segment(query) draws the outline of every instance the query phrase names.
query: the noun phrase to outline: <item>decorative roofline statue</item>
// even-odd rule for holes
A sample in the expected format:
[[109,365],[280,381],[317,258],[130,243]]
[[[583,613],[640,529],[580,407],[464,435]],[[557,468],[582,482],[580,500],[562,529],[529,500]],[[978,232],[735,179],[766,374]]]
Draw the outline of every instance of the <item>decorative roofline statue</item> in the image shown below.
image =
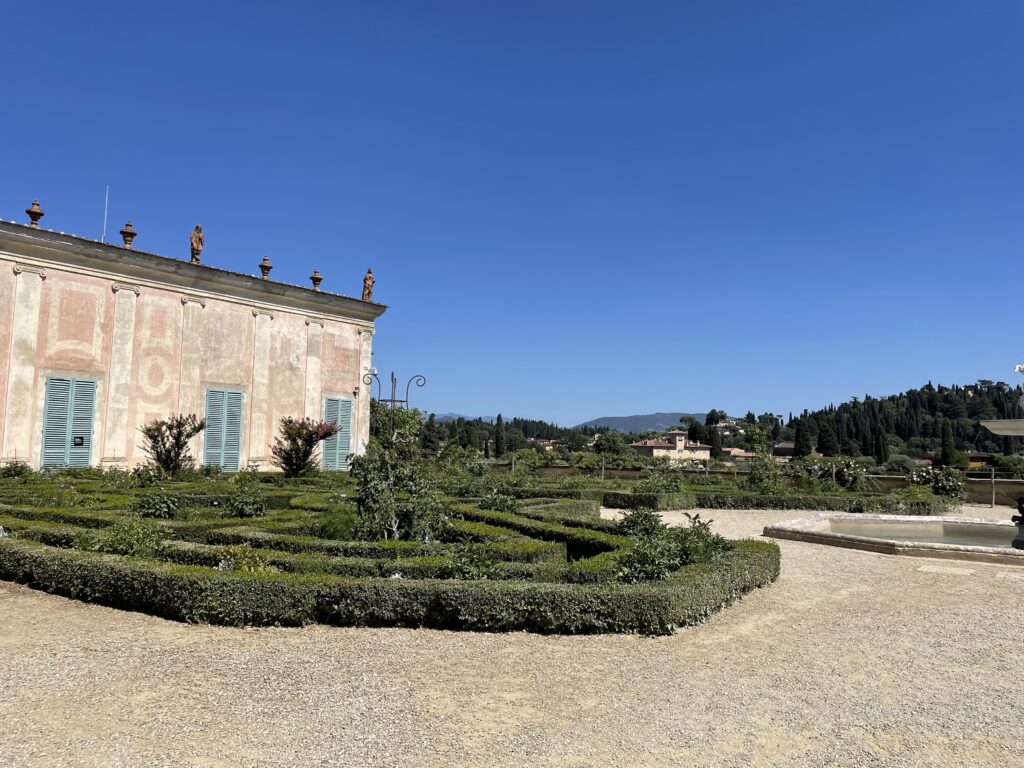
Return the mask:
[[362,295],[362,300],[367,301],[372,301],[372,297],[375,280],[371,267],[364,276]]
[[205,237],[202,231],[202,226],[197,224],[191,233],[190,240],[191,263],[200,263],[200,255],[205,243]]

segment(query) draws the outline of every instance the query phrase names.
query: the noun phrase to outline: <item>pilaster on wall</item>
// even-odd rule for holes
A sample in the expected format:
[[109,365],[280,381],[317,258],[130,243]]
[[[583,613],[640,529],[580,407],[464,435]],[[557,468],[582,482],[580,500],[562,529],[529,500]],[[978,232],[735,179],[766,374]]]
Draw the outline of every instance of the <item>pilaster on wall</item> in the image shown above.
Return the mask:
[[[202,362],[203,314],[206,304],[206,299],[183,295],[181,301],[183,306],[181,355],[179,377],[178,414],[195,414],[202,419],[205,411],[201,379]],[[199,463],[203,462],[200,446],[200,436],[190,440],[190,450]]]
[[45,270],[15,263],[13,270],[15,277],[15,292],[7,391],[5,395],[5,415],[2,457],[4,461],[21,460],[38,467],[39,457],[35,455],[33,436],[34,396],[38,329],[43,281],[46,277]]
[[115,295],[115,301],[110,363],[107,378],[108,384],[101,459],[102,465],[126,464],[131,451],[128,444],[130,404],[133,393],[132,370],[137,300],[140,290],[137,286],[114,282],[111,287]]
[[269,463],[269,449],[270,441],[267,434],[267,425],[270,407],[269,396],[271,337],[271,322],[274,316],[271,312],[260,309],[253,309],[254,324],[253,343],[252,385],[250,401],[248,465],[264,467]]
[[362,377],[372,366],[372,343],[373,331],[366,329],[358,330],[360,342],[359,367],[359,379],[360,393],[354,404],[356,414],[353,438],[353,453],[358,454],[364,454],[370,431],[370,409],[371,387],[362,384]]
[[316,318],[307,318],[305,322],[307,327],[307,338],[304,416],[318,420],[322,417],[321,408],[322,341],[324,321]]

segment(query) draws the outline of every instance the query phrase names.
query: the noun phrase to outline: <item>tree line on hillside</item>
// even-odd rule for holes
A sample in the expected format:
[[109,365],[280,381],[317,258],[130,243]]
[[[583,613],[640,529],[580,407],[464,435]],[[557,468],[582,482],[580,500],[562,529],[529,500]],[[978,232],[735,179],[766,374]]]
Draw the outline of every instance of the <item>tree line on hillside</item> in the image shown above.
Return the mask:
[[[794,442],[793,452],[798,458],[815,452],[828,456],[873,457],[880,465],[902,456],[913,459],[932,455],[939,464],[964,465],[967,452],[976,451],[1013,456],[1020,447],[1020,439],[995,436],[979,424],[983,419],[1024,418],[1021,402],[1024,388],[982,379],[975,384],[952,387],[928,385],[882,398],[869,396],[784,418],[771,412],[757,415],[750,411],[740,419],[731,419],[724,410],[710,409],[702,423],[689,415],[680,419],[690,439],[710,446],[713,458],[722,458],[724,448],[735,447],[754,451],[760,443]],[[538,441],[554,441],[559,453],[592,452],[603,454],[628,453],[630,442],[657,437],[657,432],[622,434],[605,427],[566,428],[542,420],[515,418],[505,421],[500,413],[494,422],[461,417],[442,423],[431,413],[421,433],[421,448],[434,453],[447,444],[476,449],[489,459],[526,449],[545,450]]]
[[[784,427],[771,413],[756,417],[749,412],[741,422],[761,427],[773,439],[794,442],[794,455],[801,457],[816,452],[829,456],[871,456],[880,464],[888,463],[895,454],[915,458],[932,455],[939,464],[964,465],[967,453],[976,451],[1011,456],[1020,448],[1018,439],[994,435],[981,425],[981,420],[1022,418],[1023,413],[1020,401],[1024,391],[1020,386],[1012,387],[1003,382],[980,380],[976,384],[964,386],[935,386],[930,382],[923,387],[882,398],[867,396],[814,411],[805,411],[794,417],[791,413]],[[726,444],[750,447],[752,430],[732,430],[726,437]],[[705,425],[706,432],[717,428],[713,425]]]
[[421,436],[421,447],[427,451],[438,451],[442,445],[458,444],[463,449],[472,448],[478,450],[488,458],[502,458],[505,454],[525,449],[543,449],[538,441],[554,441],[575,451],[584,450],[590,442],[590,438],[608,429],[591,427],[567,428],[538,419],[513,418],[506,422],[500,413],[492,423],[481,418],[469,419],[461,417],[445,422],[439,421],[435,414],[430,414],[425,421]]

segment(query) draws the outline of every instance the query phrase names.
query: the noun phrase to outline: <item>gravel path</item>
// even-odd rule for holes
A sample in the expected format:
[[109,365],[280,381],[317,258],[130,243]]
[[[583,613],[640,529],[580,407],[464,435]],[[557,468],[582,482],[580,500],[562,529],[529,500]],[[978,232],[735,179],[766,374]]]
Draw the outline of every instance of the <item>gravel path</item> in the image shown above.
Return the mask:
[[[1024,568],[896,557],[783,540],[783,572],[777,584],[755,592],[700,626],[660,639],[615,636],[577,637],[326,628],[244,630],[184,625],[59,598],[0,581],[0,766],[514,766],[1024,766],[1019,721],[1024,695]],[[716,527],[728,536],[757,536],[765,524],[801,516],[795,512],[715,511]]]

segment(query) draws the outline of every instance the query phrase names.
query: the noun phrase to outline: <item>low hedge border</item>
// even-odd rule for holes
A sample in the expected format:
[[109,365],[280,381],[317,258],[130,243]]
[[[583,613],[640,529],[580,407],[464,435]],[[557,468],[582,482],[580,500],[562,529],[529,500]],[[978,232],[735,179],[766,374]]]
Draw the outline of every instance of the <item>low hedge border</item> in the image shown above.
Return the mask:
[[[308,536],[296,536],[266,533],[260,530],[244,526],[205,529],[197,536],[198,531],[179,532],[179,538],[203,543],[224,545],[247,544],[256,548],[275,549],[296,553],[311,553],[334,556],[371,558],[376,559],[421,556],[441,554],[451,549],[451,545],[394,540],[372,542],[329,540]],[[500,560],[520,562],[536,562],[561,558],[565,552],[564,548],[553,542],[522,538],[501,541],[491,541],[482,545],[483,551]]]
[[300,625],[319,623],[346,626],[399,626],[486,631],[526,631],[575,634],[602,632],[668,634],[679,626],[697,623],[751,589],[768,584],[779,575],[779,548],[771,542],[741,541],[716,564],[686,566],[667,581],[642,585],[600,584],[553,584],[529,582],[390,579],[360,579],[308,574],[249,574],[52,548],[29,541],[2,539],[0,543],[0,578],[69,597],[183,621],[233,625]]
[[[265,550],[261,552],[267,563],[283,571],[294,573],[318,573],[341,576],[360,577],[396,578],[437,579],[458,578],[460,565],[448,556],[427,556],[377,559],[333,557]],[[223,548],[191,542],[173,542],[164,542],[159,551],[159,558],[178,564],[217,567],[223,558]],[[507,562],[494,564],[494,577],[502,579],[525,580],[535,577],[537,566],[533,564]]]
[[576,527],[533,519],[516,513],[481,510],[472,504],[465,503],[455,505],[456,514],[466,519],[488,523],[521,532],[533,538],[564,543],[569,561],[587,558],[606,552],[630,548],[633,542],[629,538],[588,528]]
[[705,491],[692,491],[680,493],[656,494],[617,492],[605,492],[603,506],[619,509],[634,509],[646,507],[658,510],[699,509],[744,509],[803,510],[912,515],[941,515],[948,511],[947,501],[938,496],[923,500],[907,500],[895,495],[852,494],[848,495],[808,494],[769,494],[746,492]]

